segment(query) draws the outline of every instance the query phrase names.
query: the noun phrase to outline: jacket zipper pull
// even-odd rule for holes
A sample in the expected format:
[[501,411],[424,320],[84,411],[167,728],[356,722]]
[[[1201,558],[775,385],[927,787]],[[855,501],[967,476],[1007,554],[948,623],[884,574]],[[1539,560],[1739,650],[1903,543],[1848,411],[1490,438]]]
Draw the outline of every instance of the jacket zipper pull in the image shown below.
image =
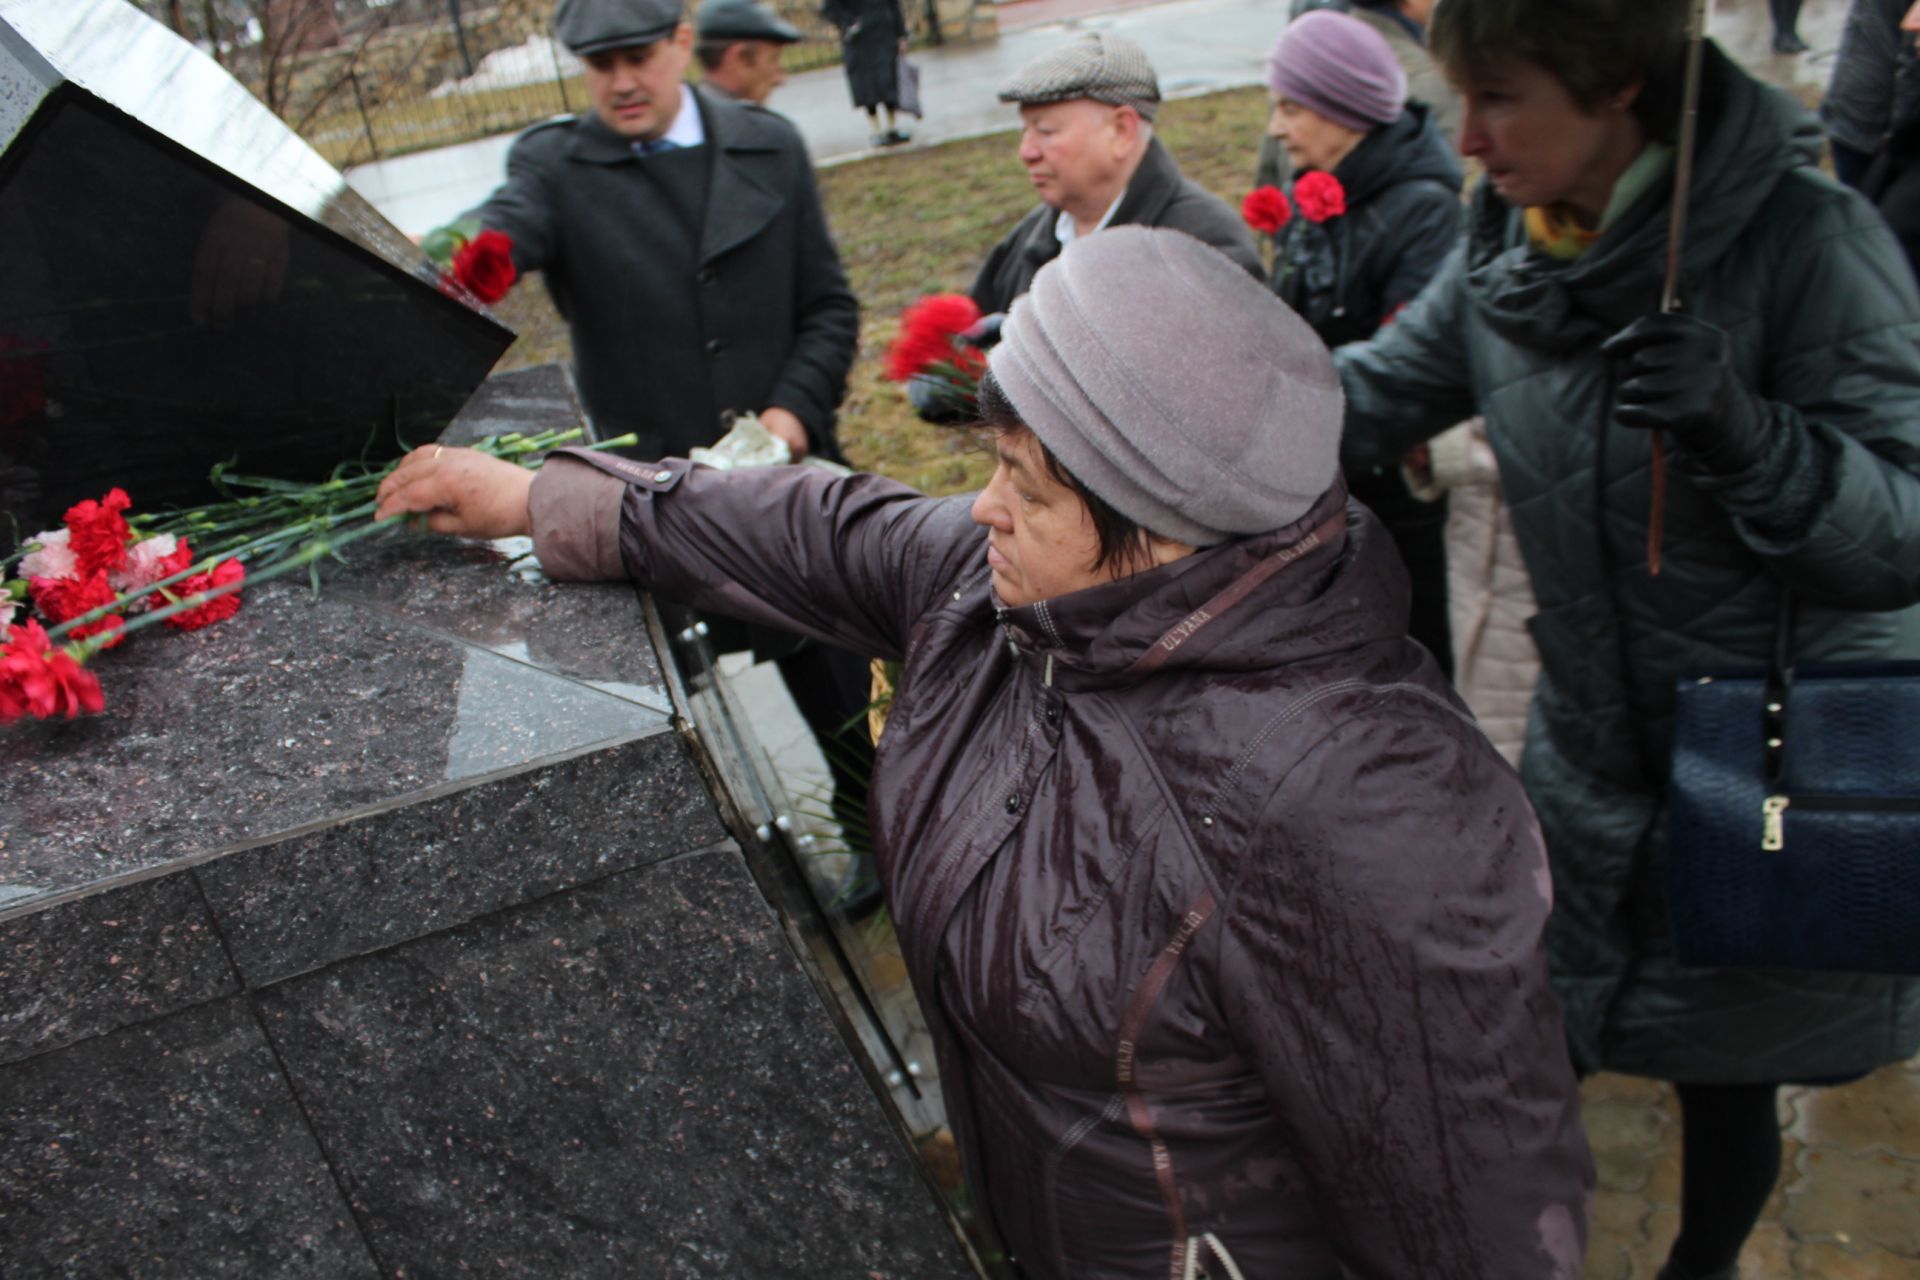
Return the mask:
[[1763,800],[1763,831],[1762,850],[1768,852],[1779,852],[1784,850],[1784,814],[1790,805],[1789,797],[1782,795],[1773,795]]

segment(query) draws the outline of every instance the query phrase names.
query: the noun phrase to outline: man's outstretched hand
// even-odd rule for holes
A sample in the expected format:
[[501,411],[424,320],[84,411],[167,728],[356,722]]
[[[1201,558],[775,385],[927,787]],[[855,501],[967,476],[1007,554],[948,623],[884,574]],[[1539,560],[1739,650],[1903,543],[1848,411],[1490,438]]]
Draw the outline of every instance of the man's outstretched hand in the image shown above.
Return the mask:
[[518,465],[469,449],[431,445],[411,451],[379,486],[377,518],[409,513],[424,514],[426,527],[439,533],[481,538],[524,536],[532,533],[527,501],[535,473]]

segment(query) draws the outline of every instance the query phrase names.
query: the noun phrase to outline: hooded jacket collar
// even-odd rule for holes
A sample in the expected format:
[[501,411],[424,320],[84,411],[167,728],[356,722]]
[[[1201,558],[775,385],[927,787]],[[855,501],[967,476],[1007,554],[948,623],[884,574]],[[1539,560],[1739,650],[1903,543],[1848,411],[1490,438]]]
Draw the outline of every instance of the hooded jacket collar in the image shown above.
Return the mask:
[[[1507,204],[1484,181],[1476,191],[1469,230],[1469,290],[1490,326],[1506,340],[1529,348],[1559,353],[1599,342],[1639,316],[1658,309],[1673,181],[1669,170],[1577,260],[1556,261],[1528,246],[1521,211]],[[1820,132],[1814,120],[1786,93],[1758,83],[1709,42],[1704,55],[1700,131],[1682,269],[1683,279],[1703,277],[1725,254],[1769,200],[1778,181],[1794,168],[1818,163]]]
[[1458,191],[1464,181],[1464,171],[1452,148],[1433,123],[1430,110],[1424,103],[1409,103],[1398,120],[1371,130],[1334,169],[1352,207],[1363,203],[1375,193],[1403,182],[1431,180]]
[[1164,670],[1260,671],[1405,631],[1406,578],[1384,530],[1361,508],[1348,506],[1344,485],[1336,484],[1300,519],[1282,529],[1204,549],[1171,564],[1063,596],[997,611],[997,618],[1026,665],[1039,668],[1048,682],[1069,691],[1126,687]]

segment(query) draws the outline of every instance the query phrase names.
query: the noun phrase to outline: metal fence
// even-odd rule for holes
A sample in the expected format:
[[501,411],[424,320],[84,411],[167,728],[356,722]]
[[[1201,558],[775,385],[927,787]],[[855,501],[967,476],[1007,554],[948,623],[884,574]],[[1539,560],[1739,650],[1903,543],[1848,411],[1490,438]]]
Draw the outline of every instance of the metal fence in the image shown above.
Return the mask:
[[[516,130],[554,115],[583,110],[588,102],[576,60],[545,39],[550,5],[496,8],[462,15],[458,3],[450,3],[438,21],[397,24],[359,35],[350,45],[306,54],[296,71],[297,85],[281,112],[328,160],[340,167]],[[786,48],[782,63],[791,73],[839,63],[838,34],[820,15],[818,0],[770,0],[771,5],[803,32],[803,40]],[[905,6],[916,45],[971,38],[976,30],[971,5],[935,0],[907,0]]]

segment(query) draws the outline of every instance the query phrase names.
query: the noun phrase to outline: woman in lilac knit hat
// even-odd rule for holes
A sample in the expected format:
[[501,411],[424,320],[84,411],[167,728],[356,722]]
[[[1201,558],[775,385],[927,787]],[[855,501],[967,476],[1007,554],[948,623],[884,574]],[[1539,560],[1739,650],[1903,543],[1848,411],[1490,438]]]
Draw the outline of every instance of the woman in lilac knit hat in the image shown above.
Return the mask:
[[[1405,71],[1386,40],[1369,24],[1343,13],[1316,9],[1287,26],[1268,59],[1267,81],[1273,104],[1268,133],[1283,145],[1292,170],[1290,219],[1275,235],[1272,287],[1332,347],[1367,339],[1417,296],[1461,235],[1461,166],[1424,104],[1407,102]],[[1446,502],[1423,502],[1412,495],[1397,465],[1348,472],[1350,491],[1384,520],[1412,576],[1414,595],[1409,633],[1432,652],[1444,670],[1452,670],[1444,542]]]

